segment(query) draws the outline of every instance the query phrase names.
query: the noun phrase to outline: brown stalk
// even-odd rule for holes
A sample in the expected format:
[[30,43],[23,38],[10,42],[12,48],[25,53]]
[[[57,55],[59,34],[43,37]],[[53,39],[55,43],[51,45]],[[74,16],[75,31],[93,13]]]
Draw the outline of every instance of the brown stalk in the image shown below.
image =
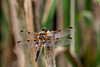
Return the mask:
[[34,31],[40,31],[40,20],[41,14],[43,10],[44,2],[44,0],[35,0],[34,2],[35,6],[34,15],[35,20],[34,18],[35,22],[35,28],[36,30]]
[[[5,41],[2,41],[0,40],[0,60],[1,62],[0,62],[1,67],[5,67],[6,66],[6,67],[12,65],[15,60],[14,59],[16,56],[15,53],[13,52],[13,46],[14,44],[13,44],[13,36],[12,36],[13,34],[12,34],[12,25],[11,24],[10,18],[12,18],[10,17],[10,9],[8,9],[8,6],[6,0],[2,0],[0,1],[0,4],[2,8],[1,10],[3,10],[6,19],[6,18],[7,22],[6,24],[8,24],[8,26],[7,27],[1,27],[4,26],[4,25],[1,24],[2,26],[0,27],[0,32],[2,31],[3,32],[5,31],[5,33],[8,33],[6,34],[6,37],[4,37],[5,38]],[[17,66],[17,63],[15,63],[15,65],[12,66]],[[5,21],[3,21],[3,22],[1,21],[2,23],[4,22],[5,23]],[[1,35],[1,36],[4,36],[4,35]],[[5,46],[3,46],[4,44]],[[4,49],[2,50],[2,49]],[[2,12],[2,11],[1,11]],[[2,16],[2,15],[1,16]],[[8,31],[7,30],[8,30]],[[1,38],[2,39],[2,38]],[[5,59],[5,60],[4,60]]]
[[57,29],[63,29],[63,13],[62,4],[62,0],[58,0],[57,7],[57,19],[56,17],[57,21]]
[[[54,48],[54,46],[50,47],[44,47],[45,59],[46,63],[46,67],[56,67],[55,62],[55,61]],[[52,43],[53,45],[53,42]]]
[[[32,4],[31,0],[25,0],[24,4],[25,12],[26,21],[26,25],[27,31],[33,32],[34,30],[33,19],[34,21],[33,17],[32,8]],[[31,51],[33,63],[34,67],[38,67],[37,62],[35,62],[35,57],[36,51],[35,53],[35,48],[31,48]]]

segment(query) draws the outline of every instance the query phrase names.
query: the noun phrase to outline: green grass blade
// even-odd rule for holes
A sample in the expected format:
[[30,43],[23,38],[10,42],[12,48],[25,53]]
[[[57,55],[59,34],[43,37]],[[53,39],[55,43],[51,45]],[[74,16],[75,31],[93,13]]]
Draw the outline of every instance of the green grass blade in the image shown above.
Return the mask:
[[48,16],[46,20],[42,26],[43,27],[47,27],[45,28],[50,29],[52,20],[54,16],[56,6],[57,2],[57,0],[54,0],[51,6]]
[[71,26],[70,25],[70,0],[62,0],[63,2],[63,18],[64,28]]

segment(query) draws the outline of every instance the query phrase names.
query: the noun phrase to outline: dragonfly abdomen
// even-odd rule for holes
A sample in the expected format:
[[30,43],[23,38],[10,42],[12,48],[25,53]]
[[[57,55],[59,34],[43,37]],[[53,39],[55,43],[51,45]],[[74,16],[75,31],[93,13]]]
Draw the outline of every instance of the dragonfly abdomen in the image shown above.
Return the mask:
[[43,46],[43,40],[39,40],[38,45],[36,48],[37,53],[36,51],[36,57],[35,62],[36,62],[39,56]]

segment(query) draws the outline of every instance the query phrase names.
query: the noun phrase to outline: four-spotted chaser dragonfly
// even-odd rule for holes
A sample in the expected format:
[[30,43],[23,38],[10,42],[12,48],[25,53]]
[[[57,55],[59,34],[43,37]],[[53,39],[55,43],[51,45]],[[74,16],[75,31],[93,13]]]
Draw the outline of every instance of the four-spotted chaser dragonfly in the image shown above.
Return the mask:
[[35,62],[36,62],[40,53],[40,51],[41,51],[43,46],[47,46],[48,47],[53,46],[53,45],[49,43],[53,41],[55,42],[54,46],[60,45],[64,45],[69,44],[71,39],[73,38],[69,37],[65,37],[65,36],[70,34],[70,30],[74,29],[71,27],[67,27],[69,28],[54,31],[50,31],[46,29],[48,28],[43,27],[45,28],[41,28],[43,29],[38,33],[28,32],[25,30],[21,30],[20,32],[23,38],[24,39],[17,42],[17,46],[24,48],[31,48],[35,47],[36,49],[36,57]]

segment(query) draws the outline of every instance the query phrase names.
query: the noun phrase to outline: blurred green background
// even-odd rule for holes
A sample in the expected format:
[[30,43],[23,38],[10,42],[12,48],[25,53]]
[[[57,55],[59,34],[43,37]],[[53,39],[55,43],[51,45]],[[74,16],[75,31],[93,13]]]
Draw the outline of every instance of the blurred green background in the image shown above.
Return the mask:
[[[97,0],[1,0],[0,3],[0,67],[45,67],[45,64],[44,53],[42,50],[42,54],[39,61],[36,63],[32,62],[32,56],[30,53],[24,50],[24,52],[23,53],[23,49],[16,47],[16,43],[20,38],[19,34],[18,33],[19,30],[28,28],[29,31],[38,32],[40,31],[42,27],[45,27],[50,30],[64,29],[71,26],[75,28],[75,32],[73,32],[74,36],[72,36],[74,40],[75,40],[74,45],[68,45],[67,44],[66,49],[64,52],[63,50],[59,53],[58,49],[55,49],[56,65],[56,67],[100,67],[100,10],[99,1]],[[34,57],[35,55],[35,54],[33,55]]]

